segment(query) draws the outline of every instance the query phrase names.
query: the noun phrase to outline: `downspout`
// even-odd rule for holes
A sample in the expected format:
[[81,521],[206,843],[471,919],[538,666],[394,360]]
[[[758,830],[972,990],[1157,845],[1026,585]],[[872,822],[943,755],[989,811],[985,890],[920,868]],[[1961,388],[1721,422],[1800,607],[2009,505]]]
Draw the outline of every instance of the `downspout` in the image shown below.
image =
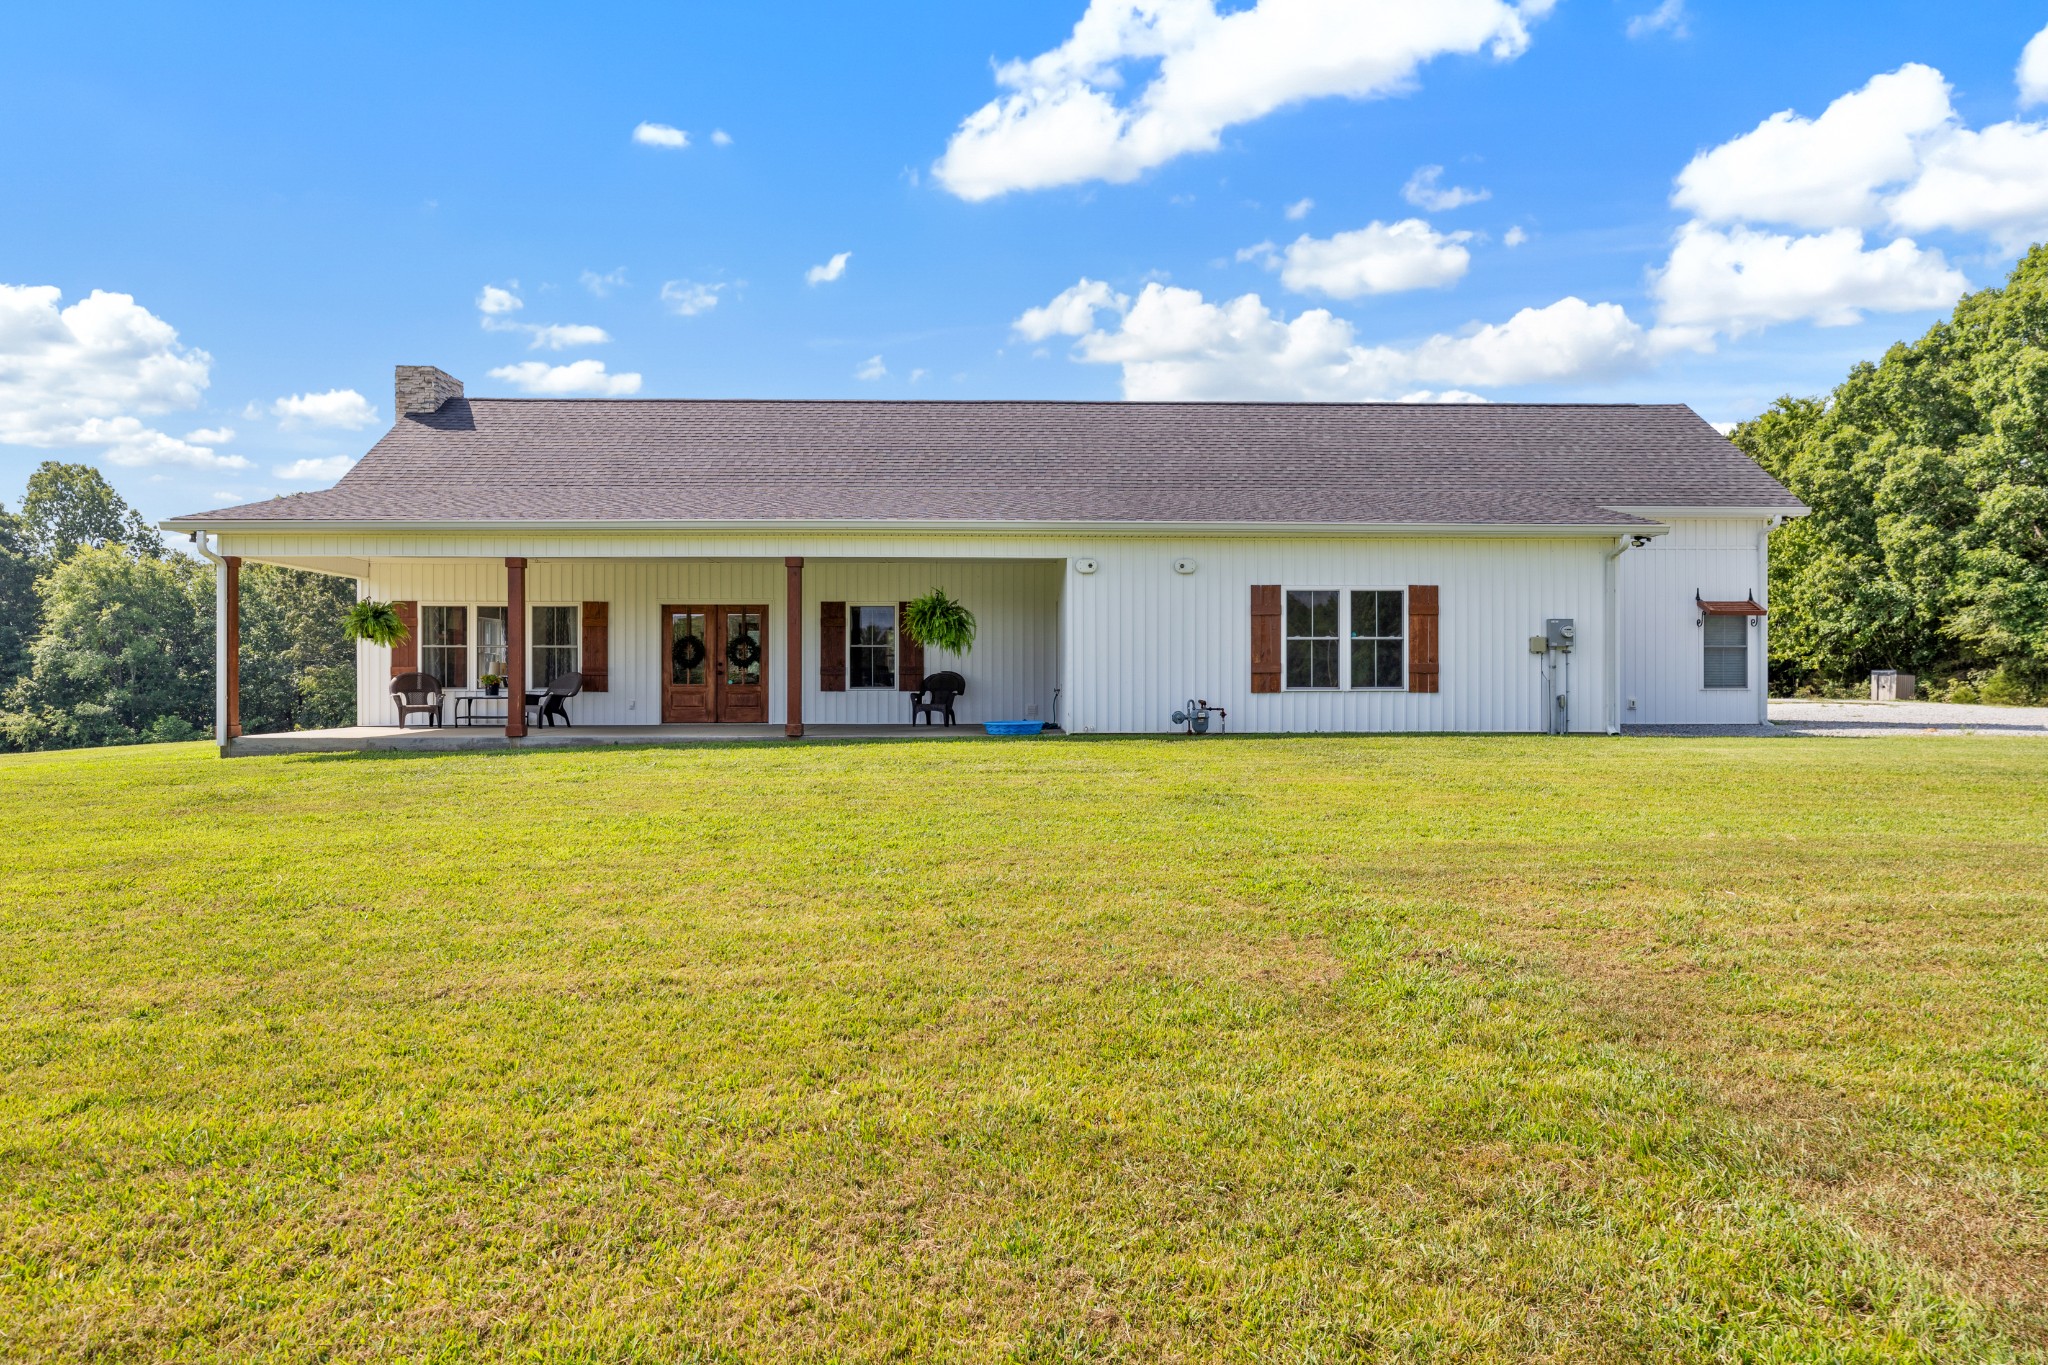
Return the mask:
[[1646,537],[1632,535],[1619,537],[1615,548],[1606,554],[1604,568],[1605,612],[1605,628],[1607,647],[1605,700],[1606,732],[1611,736],[1621,734],[1620,713],[1621,661],[1618,595],[1618,558],[1628,550],[1647,543]]
[[1786,520],[1782,515],[1769,517],[1760,532],[1757,540],[1758,578],[1757,601],[1766,608],[1765,616],[1753,618],[1758,634],[1758,666],[1760,677],[1757,692],[1757,724],[1769,725],[1769,673],[1768,669],[1769,599],[1769,575],[1768,540],[1771,533]]
[[226,566],[221,556],[208,546],[204,532],[192,532],[189,540],[195,550],[214,565],[216,580],[215,715],[215,738],[222,755],[226,756],[228,744],[227,707],[226,622],[228,606]]

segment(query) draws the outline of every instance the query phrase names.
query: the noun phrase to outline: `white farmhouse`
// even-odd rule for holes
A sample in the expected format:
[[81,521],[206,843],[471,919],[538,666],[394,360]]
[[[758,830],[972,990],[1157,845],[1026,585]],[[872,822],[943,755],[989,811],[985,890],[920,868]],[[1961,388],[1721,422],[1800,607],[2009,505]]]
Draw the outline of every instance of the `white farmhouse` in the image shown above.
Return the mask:
[[[354,578],[363,596],[395,603],[411,634],[396,648],[359,647],[358,728],[289,738],[291,748],[451,739],[531,743],[528,708],[474,695],[484,674],[506,675],[513,698],[573,674],[580,687],[561,709],[583,737],[641,738],[904,725],[929,675],[959,673],[961,720],[1039,719],[1070,733],[1165,732],[1189,699],[1206,699],[1240,732],[1615,732],[1626,724],[1756,723],[1766,718],[1766,537],[1803,505],[1684,406],[471,399],[438,368],[399,367],[395,425],[334,488],[169,520],[220,562],[220,741],[225,754],[287,743],[239,733],[237,573],[249,560]],[[902,629],[902,604],[938,586],[974,611],[980,635],[966,658],[923,648]],[[392,677],[423,673],[436,680],[435,712],[400,730]]]

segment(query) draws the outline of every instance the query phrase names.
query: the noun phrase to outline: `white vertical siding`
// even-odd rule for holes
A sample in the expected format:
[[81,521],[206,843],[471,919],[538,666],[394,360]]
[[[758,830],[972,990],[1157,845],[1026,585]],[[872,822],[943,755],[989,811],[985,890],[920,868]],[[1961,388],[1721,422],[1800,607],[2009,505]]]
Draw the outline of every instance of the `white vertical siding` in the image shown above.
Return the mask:
[[[1544,728],[1541,659],[1528,653],[1527,642],[1553,616],[1577,621],[1579,649],[1571,664],[1572,726],[1581,732],[1604,729],[1603,540],[1362,539],[1160,543],[1135,539],[1100,543],[1089,552],[1101,562],[1096,574],[1067,576],[1073,683],[1066,715],[1076,732],[1165,731],[1173,710],[1190,697],[1227,707],[1232,730],[1270,732],[1379,731],[1535,731]],[[1253,695],[1250,691],[1250,588],[1273,582],[1287,587],[1396,588],[1428,583],[1440,587],[1440,692],[1322,691]],[[1184,555],[1197,560],[1193,574],[1176,574],[1172,563]]]
[[[1541,731],[1545,724],[1541,659],[1526,648],[1548,617],[1574,618],[1580,647],[1571,661],[1572,728],[1596,733],[1606,726],[1605,560],[1612,538],[1363,537],[712,535],[572,537],[271,533],[224,538],[223,551],[257,559],[365,561],[365,590],[376,598],[474,604],[504,602],[503,554],[526,554],[531,603],[610,602],[610,691],[575,704],[579,723],[658,723],[662,604],[763,604],[768,608],[772,719],[783,719],[784,554],[805,555],[805,720],[817,723],[885,723],[908,715],[900,693],[817,691],[818,603],[892,604],[939,584],[968,602],[983,625],[977,648],[962,662],[931,652],[928,670],[955,664],[971,683],[964,718],[1054,717],[1052,692],[1060,690],[1058,721],[1076,732],[1161,732],[1189,696],[1227,707],[1234,731]],[[1761,631],[1753,661],[1757,690],[1714,694],[1704,690],[1691,594],[1763,597],[1756,549],[1759,519],[1679,522],[1671,536],[1624,555],[1617,566],[1624,694],[1639,701],[1623,722],[1699,723],[1753,718],[1762,693]],[[1382,691],[1250,694],[1250,586],[1268,582],[1291,587],[1369,588],[1433,584],[1440,588],[1441,692],[1427,695]],[[364,723],[390,723],[387,651],[363,647],[358,711]],[[1070,566],[1080,556],[1099,560],[1099,572],[1082,576]],[[1173,572],[1179,557],[1197,561],[1192,575]]]
[[1704,646],[1695,597],[1733,600],[1753,595],[1759,604],[1768,606],[1765,564],[1758,547],[1770,523],[1762,518],[1674,519],[1669,534],[1628,552],[1619,561],[1623,651],[1621,718],[1624,724],[1747,724],[1762,719],[1767,698],[1766,632],[1760,621],[1750,628],[1750,686],[1744,689],[1709,689],[1704,686]]
[[938,586],[960,600],[977,617],[977,640],[965,658],[930,648],[925,651],[925,672],[956,671],[968,681],[968,691],[955,708],[962,721],[1034,718],[1051,720],[1054,691],[1059,685],[1059,591],[1064,562],[1033,560],[907,560],[879,562],[818,559],[806,562],[804,720],[821,724],[890,724],[909,720],[909,698],[898,690],[853,688],[831,693],[819,691],[820,602],[841,600],[850,606],[896,605]]
[[[911,560],[882,562],[818,559],[805,567],[805,720],[816,724],[906,722],[909,701],[900,691],[867,689],[825,694],[818,689],[819,603],[835,599],[858,605],[893,605],[940,585],[974,610],[980,630],[975,648],[965,660],[928,649],[926,671],[954,668],[969,679],[969,693],[957,709],[963,719],[1050,718],[1053,690],[1058,684],[1058,594],[1061,565],[1052,562]],[[530,605],[609,603],[609,691],[577,698],[570,710],[578,724],[660,724],[661,680],[667,657],[660,610],[664,605],[765,606],[771,722],[786,719],[786,569],[779,559],[677,560],[532,560],[527,571],[527,598]],[[502,559],[374,561],[367,583],[369,594],[383,600],[413,600],[424,604],[503,605],[506,594]],[[389,650],[359,645],[358,714],[363,724],[394,724],[397,716],[389,697]]]

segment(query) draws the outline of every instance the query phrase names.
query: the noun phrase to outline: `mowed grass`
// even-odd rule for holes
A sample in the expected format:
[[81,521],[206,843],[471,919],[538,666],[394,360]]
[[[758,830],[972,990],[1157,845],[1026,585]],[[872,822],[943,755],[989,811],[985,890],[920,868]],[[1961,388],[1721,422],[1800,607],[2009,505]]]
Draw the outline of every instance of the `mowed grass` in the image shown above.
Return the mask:
[[1618,741],[1343,737],[755,746],[220,760],[196,746],[0,758],[0,1358],[101,1360],[1232,1361],[2038,1360],[2048,1357],[2048,743],[1986,739]]

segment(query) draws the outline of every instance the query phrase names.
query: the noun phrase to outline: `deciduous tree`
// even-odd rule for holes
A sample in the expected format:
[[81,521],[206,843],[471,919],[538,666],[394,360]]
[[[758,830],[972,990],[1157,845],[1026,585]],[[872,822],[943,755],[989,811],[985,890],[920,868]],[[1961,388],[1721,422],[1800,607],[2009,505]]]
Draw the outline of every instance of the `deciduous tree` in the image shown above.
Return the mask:
[[1828,399],[1785,398],[1735,432],[1734,439],[1812,508],[1811,515],[1788,524],[1772,538],[1772,672],[1777,686],[1852,683],[1873,668],[1898,667],[1936,677],[1986,674],[2010,690],[2048,687],[2048,247],[2035,247],[2002,286],[1970,295],[1916,343],[1895,345],[1879,363],[1858,365]]

